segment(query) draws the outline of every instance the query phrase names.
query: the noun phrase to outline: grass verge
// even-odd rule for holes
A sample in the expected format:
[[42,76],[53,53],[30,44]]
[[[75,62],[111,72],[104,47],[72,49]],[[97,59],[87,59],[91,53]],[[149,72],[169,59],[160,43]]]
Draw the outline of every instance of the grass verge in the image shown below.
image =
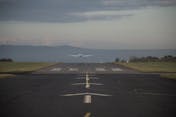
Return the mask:
[[28,62],[0,62],[0,73],[25,73],[35,71],[41,68],[46,67],[52,65],[52,63],[44,63],[38,62],[40,63]]
[[15,77],[15,75],[11,74],[0,74],[0,79],[4,78]]
[[128,63],[116,63],[124,66],[125,66],[129,68],[133,68],[132,69],[147,73],[159,73],[161,77],[166,78],[175,79],[176,81],[176,62],[132,62]]
[[119,63],[117,64],[123,65],[130,68],[143,72],[147,72],[160,73],[160,72],[163,73],[169,73],[174,72],[172,73],[176,72],[176,62],[131,62],[129,63]]
[[164,73],[159,75],[164,78],[175,79],[176,81],[176,73]]

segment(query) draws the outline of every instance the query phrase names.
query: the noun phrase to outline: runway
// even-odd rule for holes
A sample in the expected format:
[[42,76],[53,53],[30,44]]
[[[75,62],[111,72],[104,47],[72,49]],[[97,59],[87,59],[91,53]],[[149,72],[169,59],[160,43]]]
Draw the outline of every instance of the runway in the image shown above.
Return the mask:
[[52,66],[45,68],[39,70],[39,71],[33,73],[36,74],[64,74],[69,73],[69,74],[71,73],[76,74],[74,73],[78,74],[85,73],[101,74],[112,73],[110,74],[123,73],[138,73],[138,72],[128,68],[124,67],[123,66],[111,63],[60,63],[56,64]]
[[[75,65],[78,69],[83,71],[73,71],[76,73],[69,72],[66,69],[63,73],[58,68],[58,71],[62,73],[56,73],[50,70],[60,67],[61,69],[65,69],[63,67],[57,64],[57,65],[42,69],[34,73],[26,75],[19,75],[14,78],[0,79],[0,100],[1,112],[0,110],[1,117],[128,117],[126,116],[135,117],[175,117],[176,105],[176,81],[167,79],[160,78],[160,76],[156,74],[145,74],[136,72],[136,71],[121,67],[122,66],[112,66],[123,70],[121,71],[117,71],[114,74],[111,67],[106,64],[98,66],[90,64],[90,67],[81,68],[80,65]],[[100,67],[105,66],[106,71],[99,69],[101,71],[96,71],[96,67]],[[72,63],[68,68],[69,67],[73,67]],[[88,70],[86,73],[85,69]],[[65,68],[67,66],[65,63]],[[46,73],[44,73],[44,69]],[[128,70],[130,71],[128,74]]]

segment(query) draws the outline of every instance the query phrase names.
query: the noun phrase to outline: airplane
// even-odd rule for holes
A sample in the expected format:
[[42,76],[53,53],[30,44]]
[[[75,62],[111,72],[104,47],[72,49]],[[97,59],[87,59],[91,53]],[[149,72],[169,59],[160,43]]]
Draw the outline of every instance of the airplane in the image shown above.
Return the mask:
[[86,54],[71,54],[73,55],[68,55],[70,56],[78,58],[78,57],[83,58],[90,57],[94,55]]

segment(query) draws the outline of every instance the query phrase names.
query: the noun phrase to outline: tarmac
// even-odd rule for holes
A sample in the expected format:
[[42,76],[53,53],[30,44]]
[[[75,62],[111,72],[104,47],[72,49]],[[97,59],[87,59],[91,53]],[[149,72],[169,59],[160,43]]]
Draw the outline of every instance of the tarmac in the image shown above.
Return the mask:
[[168,79],[162,78],[157,74],[151,74],[141,73],[125,67],[118,65],[110,63],[95,63],[85,63],[73,64],[66,63],[68,64],[61,63],[45,68],[39,70],[30,74],[22,74],[12,78],[0,79],[0,116],[3,117],[176,117],[176,81]]

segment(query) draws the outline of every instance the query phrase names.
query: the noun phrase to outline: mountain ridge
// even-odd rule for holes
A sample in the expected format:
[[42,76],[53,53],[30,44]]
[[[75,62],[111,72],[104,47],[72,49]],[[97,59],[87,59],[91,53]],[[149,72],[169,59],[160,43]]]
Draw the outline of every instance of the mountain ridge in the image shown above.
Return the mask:
[[[143,56],[154,56],[158,57],[166,55],[176,55],[176,50],[136,50],[120,49],[111,49],[113,50],[105,49],[91,49],[87,48],[75,47],[67,45],[55,46],[46,46],[26,45],[0,45],[0,58],[11,58],[15,61],[20,61],[43,62],[111,62],[118,58],[127,60],[128,59],[132,56],[140,57]],[[69,55],[74,54],[88,54],[93,55],[92,57],[84,58],[77,58],[69,56]]]

